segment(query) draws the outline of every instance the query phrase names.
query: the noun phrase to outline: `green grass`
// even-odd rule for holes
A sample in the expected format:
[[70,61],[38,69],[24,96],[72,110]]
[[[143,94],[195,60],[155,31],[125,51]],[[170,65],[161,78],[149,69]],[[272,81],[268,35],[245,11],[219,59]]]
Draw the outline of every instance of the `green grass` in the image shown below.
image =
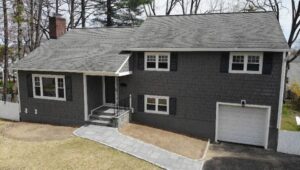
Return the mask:
[[[119,151],[95,142],[76,137],[71,137],[65,140],[49,141],[37,142],[35,141],[31,142],[13,139],[0,135],[0,169],[15,170],[13,169],[36,170],[62,170],[69,169],[84,170],[88,169],[107,170],[107,169],[112,170],[116,169],[125,170],[144,170],[161,169],[149,163]],[[8,122],[0,120],[0,129],[4,127]]]
[[296,110],[291,103],[286,103],[283,108],[282,120],[282,124],[281,129],[283,130],[296,131],[300,131],[300,126],[297,126],[295,117],[296,115],[300,116],[300,111]]
[[[14,83],[13,81],[9,81],[8,84],[8,88],[9,90],[8,89],[9,92],[12,91]],[[3,83],[0,79],[0,87],[3,87]]]

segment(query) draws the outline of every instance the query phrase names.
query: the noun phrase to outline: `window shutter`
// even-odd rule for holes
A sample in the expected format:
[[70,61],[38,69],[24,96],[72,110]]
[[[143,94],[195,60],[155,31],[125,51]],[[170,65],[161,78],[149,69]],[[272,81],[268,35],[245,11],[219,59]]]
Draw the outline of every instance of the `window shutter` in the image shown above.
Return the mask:
[[267,52],[265,54],[264,52],[263,63],[263,68],[262,73],[264,74],[268,74],[268,75],[272,73],[273,63],[273,53]]
[[223,73],[228,73],[229,67],[229,52],[223,52],[221,56],[220,68],[220,72]]
[[170,109],[169,114],[172,115],[176,115],[177,107],[177,103],[176,98],[170,98],[169,108],[170,106],[169,111]]
[[72,79],[71,75],[66,75],[65,78],[66,87],[65,85],[66,89],[65,88],[66,91],[66,97],[67,101],[72,101]]
[[144,99],[144,95],[138,95],[138,112],[144,112],[144,101],[145,103]]
[[144,70],[144,63],[145,65],[144,61],[145,63],[144,58],[144,52],[139,52],[137,53],[138,61],[138,69],[140,70]]
[[177,65],[178,61],[178,53],[176,52],[171,52],[170,63],[170,71],[177,71],[177,69],[178,63]]
[[28,97],[32,98],[33,96],[33,83],[32,85],[33,81],[32,78],[32,74],[27,74],[27,78],[26,76],[27,80],[27,85]]

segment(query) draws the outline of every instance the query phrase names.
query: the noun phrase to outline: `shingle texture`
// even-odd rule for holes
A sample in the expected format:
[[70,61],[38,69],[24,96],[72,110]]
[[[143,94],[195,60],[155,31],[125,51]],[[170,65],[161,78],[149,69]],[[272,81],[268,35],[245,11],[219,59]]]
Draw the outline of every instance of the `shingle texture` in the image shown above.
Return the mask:
[[[190,15],[182,16],[149,17],[139,28],[109,28],[87,29],[76,29],[68,32],[63,36],[57,40],[51,40],[46,42],[21,61],[15,67],[19,69],[57,71],[75,71],[80,72],[91,71],[108,72],[115,73],[130,54],[119,54],[123,50],[137,49],[166,48],[189,48],[193,49],[200,48],[206,49],[213,48],[249,48],[288,49],[288,46],[276,17],[271,11],[264,13],[241,13]],[[125,72],[130,70],[128,64],[125,64],[121,71]]]
[[133,43],[131,45],[132,48],[259,48],[282,49],[287,49],[288,47],[284,36],[279,24],[273,12],[267,12],[265,13],[239,13],[217,14],[190,15],[182,16],[171,16],[149,17],[137,31],[135,34]]
[[119,54],[124,48],[128,46],[129,40],[129,36],[131,36],[134,30],[133,28],[100,28],[98,29],[75,29],[66,33],[64,36],[56,40],[50,40],[46,42],[23,59],[15,66],[19,69],[23,69],[59,71],[102,71],[115,73],[130,54]]

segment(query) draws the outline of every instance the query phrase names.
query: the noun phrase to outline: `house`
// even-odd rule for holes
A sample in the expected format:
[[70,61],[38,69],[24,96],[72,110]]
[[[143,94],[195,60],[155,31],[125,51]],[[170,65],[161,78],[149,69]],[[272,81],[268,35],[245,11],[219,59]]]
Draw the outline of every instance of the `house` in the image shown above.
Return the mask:
[[75,29],[64,34],[65,19],[55,17],[50,19],[50,28],[51,40],[43,44],[17,65],[20,93],[20,116],[22,121],[62,124],[66,125],[81,124],[88,122],[109,123],[111,116],[123,114],[128,108],[132,109],[131,119],[136,122],[155,127],[199,137],[209,138],[214,141],[223,141],[260,146],[267,148],[275,149],[277,145],[277,137],[280,126],[284,81],[285,55],[289,48],[275,15],[271,12],[262,12],[258,13],[235,13],[170,16],[158,16],[150,17],[138,28],[117,28]]

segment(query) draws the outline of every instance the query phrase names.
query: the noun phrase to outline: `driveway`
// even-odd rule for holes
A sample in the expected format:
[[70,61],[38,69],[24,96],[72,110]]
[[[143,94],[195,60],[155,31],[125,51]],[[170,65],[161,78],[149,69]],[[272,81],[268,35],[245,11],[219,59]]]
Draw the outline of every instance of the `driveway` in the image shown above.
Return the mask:
[[275,169],[282,170],[280,169],[289,170],[300,170],[300,156],[296,156],[274,152],[274,151],[265,150],[261,148],[254,147],[234,144],[224,143],[219,144],[211,144],[208,152],[206,157],[206,161],[203,168],[205,170],[216,170],[220,169],[229,170],[271,170]]

